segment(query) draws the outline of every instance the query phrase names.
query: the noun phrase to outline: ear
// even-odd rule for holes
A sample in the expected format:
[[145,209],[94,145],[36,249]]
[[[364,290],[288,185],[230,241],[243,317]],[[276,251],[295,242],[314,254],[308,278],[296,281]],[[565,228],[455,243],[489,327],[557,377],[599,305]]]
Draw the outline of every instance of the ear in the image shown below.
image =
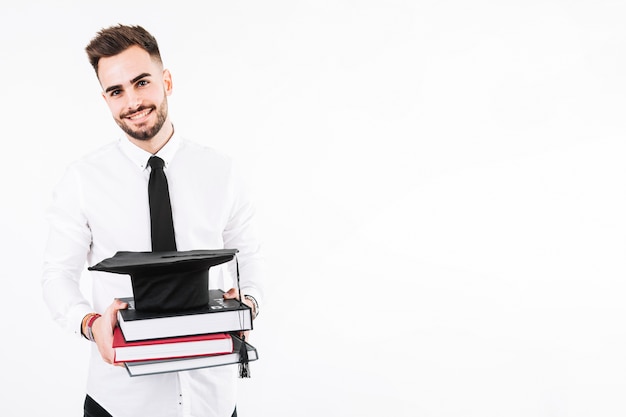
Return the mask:
[[163,79],[164,89],[167,96],[170,96],[172,93],[173,85],[172,81],[172,77],[170,71],[164,68],[163,73]]

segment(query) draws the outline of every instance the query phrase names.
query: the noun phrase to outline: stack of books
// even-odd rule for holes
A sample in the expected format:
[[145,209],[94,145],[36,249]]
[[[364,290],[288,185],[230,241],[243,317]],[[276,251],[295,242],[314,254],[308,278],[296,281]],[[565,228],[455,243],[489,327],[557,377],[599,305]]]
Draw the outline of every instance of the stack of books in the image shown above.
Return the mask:
[[[258,359],[257,350],[238,335],[252,328],[252,313],[250,308],[238,300],[224,299],[222,290],[208,290],[209,268],[236,259],[237,249],[199,250],[186,251],[139,252],[119,251],[87,269],[130,276],[133,290],[133,297],[120,299],[128,303],[128,309],[118,310],[118,329],[114,330],[115,362],[124,363],[131,376],[180,371],[239,363],[241,377],[248,376],[248,362]],[[237,283],[239,287],[239,269],[237,264]]]
[[124,364],[130,376],[136,376],[188,370],[253,361],[258,359],[257,349],[238,336],[241,331],[252,330],[252,315],[249,307],[237,300],[224,300],[222,290],[212,289],[209,292],[209,303],[204,307],[176,312],[160,312],[156,313],[136,310],[133,298],[121,298],[128,303],[128,308],[118,312],[118,325],[114,331],[113,347],[115,351],[115,362]]

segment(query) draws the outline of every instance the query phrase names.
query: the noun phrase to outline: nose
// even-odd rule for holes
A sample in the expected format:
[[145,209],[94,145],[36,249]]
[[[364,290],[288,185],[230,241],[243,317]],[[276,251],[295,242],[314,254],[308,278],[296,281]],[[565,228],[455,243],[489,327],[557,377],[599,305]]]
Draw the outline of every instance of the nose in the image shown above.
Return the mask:
[[141,98],[140,94],[134,91],[128,91],[126,95],[126,99],[127,101],[126,105],[128,110],[134,110],[140,107],[142,101]]

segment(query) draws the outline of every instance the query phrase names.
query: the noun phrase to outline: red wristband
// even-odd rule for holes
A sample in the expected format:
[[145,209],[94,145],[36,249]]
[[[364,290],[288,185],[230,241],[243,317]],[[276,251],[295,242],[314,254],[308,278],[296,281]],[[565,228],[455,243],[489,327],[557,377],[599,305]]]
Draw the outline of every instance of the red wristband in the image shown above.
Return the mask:
[[92,327],[92,326],[94,322],[97,318],[101,317],[101,315],[97,313],[94,313],[89,319],[86,325],[87,335],[87,339],[91,341],[95,341],[93,334]]

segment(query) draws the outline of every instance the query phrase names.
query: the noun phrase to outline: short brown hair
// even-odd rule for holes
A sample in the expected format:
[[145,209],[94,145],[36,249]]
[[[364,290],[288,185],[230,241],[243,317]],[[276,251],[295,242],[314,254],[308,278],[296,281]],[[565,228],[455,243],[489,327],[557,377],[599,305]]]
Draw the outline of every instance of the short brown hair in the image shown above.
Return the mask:
[[85,49],[87,53],[89,61],[97,75],[99,60],[104,57],[110,57],[118,54],[135,45],[140,47],[149,53],[152,58],[162,63],[160,53],[156,39],[150,33],[140,26],[130,26],[118,24],[118,25],[103,29],[98,32]]

